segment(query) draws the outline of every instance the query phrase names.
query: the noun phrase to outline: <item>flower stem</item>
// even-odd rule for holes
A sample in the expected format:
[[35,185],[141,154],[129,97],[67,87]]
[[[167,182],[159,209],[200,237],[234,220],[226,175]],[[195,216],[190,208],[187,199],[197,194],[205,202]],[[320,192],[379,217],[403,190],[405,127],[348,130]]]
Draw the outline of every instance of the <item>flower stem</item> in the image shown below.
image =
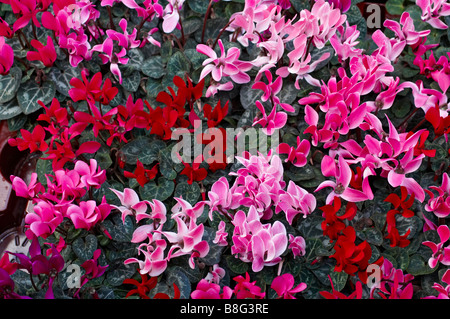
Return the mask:
[[203,25],[201,39],[201,43],[205,44],[204,43],[204,37],[206,28],[206,24],[208,17],[209,17],[212,6],[213,0],[210,0],[208,7],[205,14]]

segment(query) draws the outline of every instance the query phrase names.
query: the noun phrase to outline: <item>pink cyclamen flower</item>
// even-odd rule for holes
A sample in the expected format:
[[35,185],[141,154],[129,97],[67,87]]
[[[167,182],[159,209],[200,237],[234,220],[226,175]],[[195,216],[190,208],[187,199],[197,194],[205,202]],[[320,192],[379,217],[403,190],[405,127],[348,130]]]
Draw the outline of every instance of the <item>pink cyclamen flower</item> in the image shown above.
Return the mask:
[[225,227],[226,225],[224,221],[220,221],[213,243],[214,243],[220,246],[226,246],[228,245],[227,238],[228,234],[225,230]]
[[25,223],[30,226],[27,232],[27,237],[33,234],[38,237],[46,238],[50,235],[54,233],[55,229],[62,223],[64,217],[63,217],[62,213],[57,210],[55,206],[45,201],[40,201],[33,207],[33,211],[25,215]]
[[287,238],[286,229],[281,222],[276,221],[272,224],[262,224],[255,206],[251,206],[247,216],[244,212],[240,210],[236,213],[232,222],[235,227],[232,239],[234,244],[231,249],[233,254],[237,254],[240,259],[245,262],[252,262],[252,271],[257,272],[262,270],[264,266],[271,266],[277,264],[281,261],[281,255],[287,247]]
[[111,73],[117,76],[119,80],[119,83],[122,83],[122,79],[121,72],[118,65],[121,64],[127,64],[129,59],[124,56],[126,56],[127,50],[123,46],[119,53],[114,52],[114,48],[113,39],[108,37],[102,44],[95,45],[92,49],[92,51],[96,51],[101,52],[99,56],[104,64],[110,61],[110,69]]
[[205,278],[205,280],[206,280],[213,283],[219,284],[220,280],[226,275],[226,271],[221,267],[217,264],[214,264],[211,270],[210,270]]
[[134,190],[129,188],[125,188],[123,192],[118,191],[114,189],[110,189],[119,199],[121,203],[121,206],[111,205],[114,208],[118,209],[122,214],[122,221],[124,224],[126,216],[130,215],[132,216],[136,216],[136,218],[141,214],[145,214],[147,210],[147,201],[140,201],[138,194]]
[[184,1],[185,0],[169,0],[164,10],[163,23],[162,28],[163,26],[163,31],[166,33],[171,33],[177,26],[179,22],[180,17],[179,12],[182,8]]
[[305,283],[301,283],[294,288],[294,278],[291,274],[288,273],[275,277],[271,284],[271,288],[275,290],[279,298],[284,299],[296,299],[294,295],[306,289],[307,285]]
[[422,38],[426,37],[431,31],[431,30],[416,31],[415,28],[413,19],[410,16],[409,12],[403,12],[400,18],[399,22],[392,20],[388,19],[382,24],[387,28],[393,31],[399,40],[405,40],[407,45],[414,45],[420,42]]
[[201,279],[198,283],[195,290],[191,294],[191,299],[231,299],[233,291],[230,287],[226,286],[223,287],[223,291],[221,294],[221,287],[217,284],[209,281],[205,279]]
[[257,81],[253,84],[252,89],[259,89],[263,91],[263,96],[262,94],[261,100],[264,102],[270,99],[273,105],[280,105],[285,111],[289,112],[293,112],[296,110],[292,106],[286,103],[281,103],[281,102],[277,95],[281,90],[283,85],[281,76],[279,76],[273,81],[272,73],[267,69],[264,73],[268,81],[268,84],[262,81]]
[[[98,208],[96,202],[93,200],[89,200],[87,201],[81,201],[78,205],[72,204],[67,208],[66,215],[68,217],[71,219],[76,229],[84,229],[89,230],[99,222],[104,220],[108,216],[111,209],[102,209]],[[103,204],[109,206],[104,200]],[[105,205],[103,208],[107,208]]]
[[0,37],[0,75],[7,75],[14,62],[14,53],[12,47],[5,43],[5,37],[1,36]]
[[[352,178],[352,172],[350,167],[346,160],[341,155],[339,157],[337,166],[334,159],[327,155],[322,160],[322,171],[325,176],[334,176],[336,180],[334,181],[325,181],[320,184],[315,191],[319,190],[326,187],[332,187],[333,189],[327,197],[326,202],[328,205],[332,202],[335,196],[340,197],[347,201],[354,202],[364,201],[373,198],[373,194],[355,189],[350,187],[350,182]],[[363,182],[363,186],[368,185]]]
[[30,178],[29,185],[27,185],[23,179],[19,177],[12,175],[11,176],[12,187],[14,191],[15,191],[17,196],[22,197],[29,199],[31,199],[35,197],[38,193],[46,191],[40,182],[38,182],[38,177],[36,172],[32,172]]
[[305,239],[301,236],[297,236],[295,237],[291,234],[289,234],[289,243],[288,250],[289,248],[292,252],[294,256],[294,258],[298,256],[304,256],[306,252],[306,243]]
[[449,240],[450,236],[450,231],[447,225],[442,225],[438,227],[437,231],[440,238],[440,243],[437,244],[433,242],[429,241],[424,241],[422,244],[428,247],[432,250],[433,254],[428,261],[428,265],[432,268],[436,267],[439,262],[446,266],[450,266],[450,245],[444,248],[444,244]]
[[425,209],[430,212],[433,212],[437,217],[442,218],[446,218],[450,213],[450,179],[447,173],[443,173],[442,184],[440,187],[434,186],[430,186],[430,188],[438,192],[439,196],[435,197],[435,196],[431,191],[425,190],[431,197],[427,204],[425,205]]
[[278,146],[277,151],[280,154],[287,154],[288,156],[284,162],[291,162],[294,166],[298,167],[302,167],[306,165],[307,161],[307,157],[309,153],[311,146],[309,140],[305,139],[301,141],[299,135],[297,138],[297,146],[293,147],[286,143],[282,143]]
[[80,175],[81,181],[86,187],[94,187],[98,188],[105,182],[106,178],[106,171],[102,170],[97,164],[97,161],[94,159],[90,159],[89,165],[85,162],[80,160],[75,163],[74,170]]
[[57,57],[56,52],[52,38],[49,35],[47,38],[47,43],[45,46],[40,42],[38,40],[32,39],[30,43],[37,51],[27,51],[27,59],[30,61],[40,61],[47,67],[51,67],[55,62]]
[[219,82],[224,77],[229,76],[231,80],[240,84],[250,82],[250,76],[244,73],[252,68],[252,64],[248,62],[239,61],[240,49],[236,47],[229,48],[226,53],[224,46],[221,40],[218,40],[218,44],[220,48],[220,57],[218,57],[216,52],[209,46],[202,44],[198,44],[196,48],[198,52],[209,57],[202,64],[204,67],[200,75],[200,81],[210,73],[214,81]]
[[264,133],[268,135],[272,135],[275,131],[281,128],[286,124],[287,120],[287,114],[284,112],[276,112],[276,106],[273,106],[271,113],[267,115],[264,107],[260,101],[256,101],[256,105],[260,112],[258,116],[254,119],[253,126],[260,124]]
[[422,12],[421,19],[426,22],[430,24],[433,28],[438,29],[447,29],[448,27],[443,21],[438,18],[450,15],[450,4],[445,0],[416,0],[416,4],[421,8]]
[[316,199],[313,195],[309,193],[304,189],[297,185],[291,180],[288,185],[287,190],[284,194],[281,194],[279,198],[279,208],[285,212],[287,221],[291,225],[294,219],[298,214],[302,214],[304,218],[313,212],[316,206]]
[[215,210],[222,214],[222,210],[237,208],[238,204],[233,202],[233,194],[230,190],[228,181],[226,177],[221,177],[212,185],[211,189],[208,193],[209,202],[208,200],[207,203],[210,206],[209,215],[210,220],[214,219],[213,218],[212,214]]
[[137,258],[132,257],[124,261],[124,265],[125,264],[137,263],[139,267],[141,274],[147,274],[152,277],[158,276],[166,270],[167,266],[167,258],[164,257],[164,251],[167,247],[167,243],[164,239],[160,239],[150,244],[141,244],[138,248],[138,255],[144,255],[144,260]]

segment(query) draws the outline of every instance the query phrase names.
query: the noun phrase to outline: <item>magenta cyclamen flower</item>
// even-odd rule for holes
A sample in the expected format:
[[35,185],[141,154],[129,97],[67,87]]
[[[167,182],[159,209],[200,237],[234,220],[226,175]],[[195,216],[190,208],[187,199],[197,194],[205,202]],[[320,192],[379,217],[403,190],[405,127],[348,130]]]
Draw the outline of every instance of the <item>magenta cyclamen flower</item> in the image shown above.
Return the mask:
[[301,283],[294,287],[294,278],[291,274],[288,273],[278,276],[272,281],[271,288],[275,290],[279,298],[284,299],[296,299],[294,295],[306,289],[307,287],[306,283]]
[[129,59],[125,57],[127,52],[123,46],[119,53],[114,52],[114,45],[113,40],[109,37],[101,44],[95,45],[92,49],[92,51],[96,51],[100,52],[99,56],[104,64],[110,61],[110,67],[111,73],[117,76],[119,80],[119,83],[122,83],[122,79],[121,72],[118,65],[121,64],[127,64]]
[[260,101],[256,101],[256,105],[260,112],[260,115],[256,117],[253,123],[253,126],[260,124],[264,133],[268,135],[272,135],[275,131],[281,128],[286,124],[287,120],[287,114],[284,112],[276,112],[276,106],[273,106],[271,113],[267,115],[264,107]]
[[209,281],[205,279],[203,279],[198,282],[196,289],[191,293],[191,299],[231,299],[232,293],[233,295],[233,291],[229,286],[224,286],[221,294],[221,287],[217,284]]
[[432,250],[433,254],[428,261],[430,268],[434,268],[439,262],[446,266],[450,266],[450,245],[444,247],[445,243],[449,240],[450,236],[450,231],[447,225],[442,225],[437,228],[438,234],[440,238],[440,243],[437,244],[433,242],[429,241],[424,241],[422,244],[428,247]]
[[[332,187],[333,189],[327,197],[326,202],[328,205],[332,202],[335,196],[340,197],[347,201],[356,202],[372,199],[374,195],[370,192],[365,192],[350,187],[350,182],[352,178],[352,172],[350,167],[346,160],[341,156],[339,156],[337,165],[334,159],[327,155],[322,160],[322,171],[325,176],[333,176],[336,181],[324,181],[317,187],[316,191],[326,187]],[[363,183],[363,188],[367,184]]]
[[27,232],[27,236],[31,236],[33,234],[38,237],[46,238],[50,235],[54,233],[55,229],[62,223],[64,217],[62,213],[56,209],[54,205],[50,204],[45,201],[39,201],[33,208],[32,212],[26,214],[25,219],[25,223],[30,226]]
[[14,53],[12,47],[5,43],[5,37],[1,36],[0,37],[0,75],[7,75],[14,62]]
[[291,162],[294,166],[298,167],[302,167],[306,165],[307,161],[307,157],[309,153],[311,147],[310,143],[307,139],[301,140],[299,135],[297,138],[297,146],[295,147],[290,145],[286,143],[282,143],[278,146],[277,151],[280,154],[286,154],[288,155],[284,162]]

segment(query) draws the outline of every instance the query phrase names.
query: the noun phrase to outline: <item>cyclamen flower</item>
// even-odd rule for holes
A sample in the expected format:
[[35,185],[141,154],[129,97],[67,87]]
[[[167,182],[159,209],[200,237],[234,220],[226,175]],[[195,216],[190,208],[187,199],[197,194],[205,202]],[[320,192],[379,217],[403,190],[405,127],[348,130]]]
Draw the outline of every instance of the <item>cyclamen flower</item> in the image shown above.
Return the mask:
[[110,61],[110,69],[111,73],[117,76],[119,80],[119,83],[122,83],[122,78],[120,70],[118,64],[127,64],[129,59],[125,57],[127,52],[125,48],[121,47],[123,48],[118,53],[114,52],[114,48],[113,39],[108,37],[102,44],[95,45],[92,49],[92,51],[96,51],[100,52],[99,56],[104,64]]
[[[407,274],[403,274],[403,270],[394,268],[391,262],[386,258],[385,258],[381,266],[381,270],[382,276],[379,286],[375,285],[371,287],[370,295],[372,299],[376,291],[384,299],[411,299],[413,295],[413,286],[411,281],[414,279],[414,276]],[[387,298],[386,294],[389,295]]]
[[235,227],[232,238],[233,244],[231,250],[233,254],[237,254],[238,258],[245,262],[252,262],[252,269],[255,273],[261,271],[265,265],[270,266],[277,264],[281,261],[281,255],[287,247],[287,236],[285,227],[281,222],[276,221],[272,224],[261,224],[256,208],[252,206],[249,211],[247,217],[243,211],[237,211],[232,222]]
[[163,239],[160,239],[148,244],[144,243],[138,247],[138,255],[144,255],[144,260],[137,258],[132,257],[125,260],[124,263],[125,264],[137,263],[141,274],[147,274],[152,277],[158,276],[166,270],[167,266],[167,260],[164,256],[164,251],[167,246],[167,242]]
[[121,28],[123,33],[110,29],[106,31],[106,35],[113,40],[118,41],[118,45],[128,50],[131,49],[139,47],[140,43],[140,41],[135,39],[137,35],[137,31],[134,27],[132,34],[128,34],[127,28],[128,24],[127,20],[125,19],[121,19],[119,23],[120,28]]
[[434,186],[430,186],[430,189],[437,191],[439,196],[435,197],[435,196],[431,191],[425,190],[430,197],[429,202],[425,205],[425,209],[430,212],[433,212],[437,217],[442,218],[446,218],[450,213],[450,179],[447,173],[444,173],[442,179],[442,184],[440,187]]
[[197,284],[196,288],[191,294],[191,299],[231,299],[232,293],[233,295],[233,291],[229,286],[224,286],[221,294],[221,287],[217,283],[211,282],[205,279],[201,279]]
[[288,273],[275,277],[271,284],[271,288],[275,290],[279,298],[286,299],[296,299],[294,295],[306,289],[307,287],[306,283],[301,283],[294,288],[294,278],[291,274]]
[[382,24],[387,28],[393,31],[398,39],[401,41],[405,40],[407,45],[414,45],[420,42],[422,38],[426,37],[432,30],[415,31],[414,21],[410,16],[409,12],[403,12],[400,18],[399,22],[392,20],[388,19]]
[[5,75],[9,74],[10,69],[12,66],[14,62],[14,53],[12,47],[5,43],[5,37],[1,36],[0,37],[0,75]]
[[289,154],[285,161],[286,162],[291,162],[294,166],[299,167],[303,167],[307,162],[307,157],[309,153],[311,145],[309,141],[305,139],[301,141],[299,135],[297,138],[297,147],[290,146],[286,143],[282,143],[278,146],[277,151],[280,154]]
[[347,201],[356,202],[372,199],[373,195],[371,191],[369,192],[366,187],[368,187],[367,178],[363,184],[364,191],[358,190],[351,187],[350,183],[352,179],[352,171],[346,160],[341,156],[339,156],[337,166],[334,159],[326,155],[322,161],[322,171],[325,176],[334,176],[337,181],[324,181],[314,190],[317,191],[326,187],[331,187],[334,189],[328,195],[326,201],[327,205],[331,203],[335,196],[340,197]]
[[163,26],[163,31],[166,33],[171,33],[177,26],[179,22],[180,17],[179,12],[181,10],[185,0],[169,0],[164,10],[163,23],[162,28]]
[[289,243],[288,250],[289,248],[292,252],[294,256],[294,258],[298,256],[304,256],[306,252],[306,242],[304,238],[300,236],[295,237],[291,234],[289,234]]
[[270,135],[274,134],[277,130],[283,128],[287,121],[287,114],[284,112],[276,112],[276,106],[273,106],[271,113],[267,115],[264,107],[260,101],[256,101],[256,106],[260,112],[258,116],[254,119],[253,126],[260,124],[262,126],[262,130],[265,134]]
[[435,268],[439,262],[446,266],[450,266],[450,245],[444,247],[445,243],[450,239],[450,231],[447,225],[442,225],[437,228],[437,231],[441,242],[437,244],[433,242],[429,241],[424,241],[422,244],[428,247],[432,250],[433,254],[428,261],[429,268]]
[[316,199],[313,195],[309,193],[304,189],[297,185],[291,180],[288,185],[287,190],[284,194],[280,194],[278,207],[285,212],[287,221],[291,226],[294,219],[298,214],[302,214],[304,218],[313,212],[316,206]]
[[64,217],[62,213],[55,208],[55,206],[45,201],[39,201],[33,208],[32,212],[25,215],[25,223],[30,226],[26,233],[27,237],[33,236],[45,238],[54,233],[55,229],[62,223]]
[[228,245],[227,238],[228,234],[225,230],[225,227],[226,225],[224,221],[220,221],[213,243],[217,244],[219,246],[226,246]]
[[204,67],[200,75],[200,81],[210,73],[214,81],[219,82],[222,78],[228,76],[235,82],[240,84],[249,82],[250,78],[245,72],[251,69],[253,65],[248,62],[239,61],[240,49],[236,47],[229,48],[226,53],[222,42],[219,38],[218,43],[220,50],[220,57],[218,57],[215,51],[210,47],[203,44],[198,44],[196,48],[198,52],[208,56],[208,57],[202,64]]
[[430,24],[433,28],[438,29],[446,29],[449,27],[438,18],[450,15],[450,4],[445,0],[416,0],[416,4],[421,8],[422,12],[421,19],[426,22]]
[[71,219],[76,229],[84,229],[89,230],[98,223],[106,218],[109,214],[111,210],[111,206],[106,202],[105,197],[103,197],[102,206],[97,206],[96,202],[92,200],[84,201],[80,202],[78,205],[72,204],[67,208],[66,212],[66,216]]
[[261,299],[265,297],[265,292],[261,292],[261,287],[256,285],[256,281],[250,282],[250,276],[246,271],[245,277],[240,275],[232,279],[237,282],[237,283],[233,291],[237,299]]
[[111,205],[112,207],[117,209],[121,211],[122,215],[122,221],[124,224],[126,216],[130,215],[139,218],[139,216],[146,213],[147,209],[147,201],[140,201],[138,194],[134,190],[129,188],[125,188],[123,192],[114,189],[110,189],[119,199],[121,203],[121,206]]
[[27,59],[30,61],[40,61],[47,67],[51,67],[55,62],[57,57],[53,41],[50,35],[47,38],[47,43],[45,46],[40,42],[38,40],[32,39],[30,43],[37,51],[27,51]]

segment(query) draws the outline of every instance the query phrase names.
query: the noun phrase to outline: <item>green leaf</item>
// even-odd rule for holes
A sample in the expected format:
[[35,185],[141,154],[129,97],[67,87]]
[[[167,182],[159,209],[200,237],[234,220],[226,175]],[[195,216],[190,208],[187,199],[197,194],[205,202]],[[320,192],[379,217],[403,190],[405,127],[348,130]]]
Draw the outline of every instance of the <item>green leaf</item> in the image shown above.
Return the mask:
[[150,78],[157,79],[161,78],[166,73],[164,64],[161,55],[156,55],[158,56],[153,56],[146,60],[144,62],[142,66],[142,72],[146,75],[150,77]]
[[348,274],[344,272],[336,272],[332,270],[330,273],[330,276],[333,282],[333,283],[335,290],[340,291],[344,288],[347,282],[348,276]]
[[171,156],[171,147],[167,147],[165,148],[160,150],[158,154],[159,169],[162,175],[166,177],[166,178],[170,180],[174,180],[177,176],[177,172],[174,168],[174,163]]
[[250,107],[254,107],[257,100],[261,100],[262,94],[263,96],[263,91],[258,89],[252,89],[252,87],[253,83],[248,83],[243,85],[242,86],[240,92],[240,101],[244,109],[248,109]]
[[130,242],[135,228],[135,224],[132,218],[128,216],[123,224],[120,213],[112,215],[112,217],[102,222],[102,224],[109,233],[114,241],[123,242]]
[[130,72],[130,74],[125,74],[124,78],[123,76],[122,87],[127,91],[132,92],[136,92],[139,88],[140,83],[141,79],[141,73],[139,72],[133,71],[135,72]]
[[198,183],[194,182],[190,185],[186,182],[181,182],[177,184],[175,188],[174,197],[181,197],[192,205],[193,205],[198,202],[197,201],[200,196],[201,191],[199,186]]
[[166,146],[164,142],[160,140],[153,140],[146,136],[141,136],[131,141],[123,146],[121,150],[125,156],[125,161],[129,164],[135,164],[138,160],[145,165],[149,165],[158,160],[158,156],[159,152],[162,148]]
[[166,283],[170,286],[176,285],[180,291],[180,299],[187,299],[190,297],[191,291],[191,284],[188,277],[187,276],[183,271],[178,268],[180,267],[168,267],[165,272],[167,276],[166,279]]
[[403,0],[388,0],[386,3],[386,8],[389,13],[393,15],[401,15],[405,10],[403,9],[405,9],[403,5]]
[[140,188],[140,195],[142,199],[148,200],[157,199],[163,201],[170,197],[172,195],[175,186],[173,181],[168,180],[164,177],[159,177],[157,182],[153,181],[148,182],[143,188]]
[[204,257],[199,259],[207,265],[211,266],[220,262],[222,255],[223,251],[225,248],[224,246],[220,246],[214,243],[213,242],[213,241],[215,237],[215,230],[209,227],[204,227],[204,232],[202,240],[206,240],[208,242],[209,246],[209,250],[208,254]]
[[410,257],[409,264],[406,270],[407,272],[408,273],[414,276],[424,275],[429,274],[435,271],[439,266],[438,264],[434,269],[433,269],[428,266],[428,261],[424,259],[421,255],[417,254],[415,254]]
[[92,234],[89,234],[85,237],[79,237],[73,242],[72,247],[73,251],[80,260],[84,262],[85,261],[93,258],[93,255],[98,246],[98,241],[96,236]]
[[205,14],[207,10],[209,3],[209,1],[203,0],[188,0],[188,4],[192,11],[197,12],[195,13]]
[[38,178],[39,182],[45,186],[47,183],[46,174],[51,174],[53,173],[52,166],[52,161],[50,160],[45,160],[40,158],[37,160],[36,167],[36,171]]
[[22,113],[22,109],[20,108],[16,99],[14,99],[4,104],[0,104],[0,120],[7,120],[12,118]]
[[0,75],[0,104],[2,104],[11,101],[15,97],[20,85],[22,77],[22,72],[20,68],[16,67],[12,67],[9,72],[9,74],[4,76]]
[[189,73],[191,66],[189,59],[187,58],[183,52],[179,51],[176,51],[169,59],[167,65],[167,73],[171,75],[182,75],[185,73]]
[[234,274],[238,274],[237,275],[246,273],[248,270],[248,264],[243,262],[238,258],[237,258],[234,256],[230,255],[226,255],[225,258],[228,267]]
[[56,87],[56,91],[57,91],[67,97],[69,97],[69,91],[72,87],[70,84],[70,80],[75,77],[76,78],[81,78],[81,73],[79,68],[75,68],[71,66],[67,63],[63,63],[60,67],[52,67],[49,73],[49,77],[54,83]]
[[36,102],[41,101],[46,105],[51,102],[56,92],[56,88],[54,82],[43,82],[40,87],[36,82],[32,81],[28,81],[20,87],[17,93],[17,98],[19,105],[22,110],[24,114],[28,115],[40,109],[42,107]]
[[151,78],[147,79],[147,80],[145,89],[147,94],[147,97],[152,98],[156,98],[156,97],[159,93],[159,92],[163,91],[163,87],[161,81],[161,80]]
[[106,277],[106,281],[110,286],[117,287],[121,285],[125,279],[130,278],[135,274],[136,270],[136,266],[133,264],[129,264],[127,265],[123,263],[123,260],[118,260],[113,262],[109,265],[108,270]]

